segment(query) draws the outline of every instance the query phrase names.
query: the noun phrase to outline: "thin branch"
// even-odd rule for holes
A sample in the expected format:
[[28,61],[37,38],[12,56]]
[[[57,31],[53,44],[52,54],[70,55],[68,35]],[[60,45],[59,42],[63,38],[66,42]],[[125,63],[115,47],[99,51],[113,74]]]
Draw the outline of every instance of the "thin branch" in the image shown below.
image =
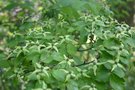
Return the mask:
[[93,61],[87,62],[81,63],[83,64],[73,65],[73,67],[78,67],[82,66],[87,65],[94,62],[94,59]]
[[77,51],[81,52],[90,50],[91,49],[93,48],[91,46],[90,48],[84,49],[78,49]]

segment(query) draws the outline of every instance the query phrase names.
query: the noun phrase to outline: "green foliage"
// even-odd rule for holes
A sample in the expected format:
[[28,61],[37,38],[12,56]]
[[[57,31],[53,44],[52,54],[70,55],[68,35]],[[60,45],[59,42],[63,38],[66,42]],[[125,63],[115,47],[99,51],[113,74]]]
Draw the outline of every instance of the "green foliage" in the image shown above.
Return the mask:
[[130,89],[128,90],[134,90],[135,86],[134,88],[135,82],[134,83],[135,77],[134,76],[135,70],[135,66],[133,66],[132,69],[131,68],[128,72],[128,76],[129,76],[126,80],[127,84],[126,85],[126,90]]
[[[135,47],[135,42],[130,43],[135,40],[135,33],[128,25],[124,24],[120,24],[115,20],[106,15],[111,15],[107,8],[103,7],[104,4],[100,1],[90,0],[52,0],[48,1],[44,0],[38,3],[42,3],[38,12],[39,16],[38,20],[31,18],[28,19],[29,22],[23,23],[18,23],[20,24],[17,28],[13,33],[7,40],[7,44],[8,50],[4,51],[0,56],[3,58],[0,65],[1,69],[1,77],[2,83],[0,83],[2,87],[6,90],[20,90],[18,89],[25,90],[123,90],[125,87],[125,80],[127,79],[126,72],[130,65],[130,59],[132,56],[132,51]],[[11,8],[13,3],[9,3],[10,6],[5,6]],[[18,30],[22,30],[22,27],[24,31],[15,31]],[[31,12],[29,13],[35,14],[35,12]],[[32,26],[28,27],[30,23]],[[104,13],[106,14],[101,14],[100,12]],[[13,8],[15,7],[13,4]],[[15,28],[15,26],[12,27]]]
[[133,0],[116,0],[118,1],[112,0],[106,0],[107,3],[114,14],[113,15],[117,20],[121,22],[125,22],[130,25],[133,25],[133,17],[135,10],[134,9],[134,5],[135,1]]

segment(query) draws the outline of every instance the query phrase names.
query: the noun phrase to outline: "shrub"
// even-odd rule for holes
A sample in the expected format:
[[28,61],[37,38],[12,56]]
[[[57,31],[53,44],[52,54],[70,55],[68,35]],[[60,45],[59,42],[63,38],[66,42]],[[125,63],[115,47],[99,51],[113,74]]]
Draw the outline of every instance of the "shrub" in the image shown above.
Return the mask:
[[[41,22],[39,19],[38,23],[41,23],[35,25],[26,31],[26,33],[22,34],[15,32],[11,38],[17,44],[13,44],[11,48],[5,53],[9,57],[2,55],[3,59],[0,64],[2,76],[1,74],[2,88],[7,89],[16,90],[20,89],[25,90],[112,90],[110,89],[119,90],[123,90],[125,87],[125,79],[127,78],[126,71],[130,66],[130,59],[132,56],[132,51],[135,46],[134,38],[135,40],[135,34],[133,30],[129,26],[125,24],[121,24],[109,17],[101,15],[95,15],[88,11],[80,9],[80,6],[72,8],[72,7],[66,8],[67,3],[60,1],[62,2],[58,2],[51,6],[52,8],[48,10],[45,14],[45,18]],[[76,4],[69,0],[68,6]],[[82,5],[80,1],[78,5]],[[58,5],[65,5],[62,7]],[[52,9],[55,7],[56,9]],[[54,10],[54,12],[51,11]]]

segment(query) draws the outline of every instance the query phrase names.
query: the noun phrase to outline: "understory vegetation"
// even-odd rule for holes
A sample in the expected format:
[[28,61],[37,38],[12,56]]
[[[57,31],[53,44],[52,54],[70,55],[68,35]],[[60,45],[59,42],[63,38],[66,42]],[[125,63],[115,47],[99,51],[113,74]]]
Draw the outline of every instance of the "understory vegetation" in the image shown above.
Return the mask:
[[135,32],[134,28],[124,23],[119,23],[113,16],[113,11],[111,11],[109,6],[106,0],[23,0],[19,0],[21,1],[15,0],[12,1],[8,0],[0,0],[0,10],[3,12],[0,12],[0,46],[0,89],[3,90],[130,90],[134,90],[135,85],[134,78],[134,74],[130,71],[134,72],[134,64],[135,36]]

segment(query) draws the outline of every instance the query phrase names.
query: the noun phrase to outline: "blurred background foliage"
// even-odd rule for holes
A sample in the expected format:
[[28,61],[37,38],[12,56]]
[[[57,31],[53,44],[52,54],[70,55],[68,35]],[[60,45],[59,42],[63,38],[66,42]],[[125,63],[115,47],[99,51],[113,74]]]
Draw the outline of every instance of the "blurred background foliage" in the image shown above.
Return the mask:
[[[23,41],[24,34],[28,32],[26,31],[33,27],[38,27],[36,26],[44,24],[43,20],[45,20],[48,18],[57,17],[59,13],[64,15],[64,17],[66,17],[68,21],[70,21],[74,18],[80,17],[79,16],[79,10],[82,11],[85,9],[87,10],[87,9],[93,14],[98,15],[102,15],[109,16],[113,13],[109,10],[109,8],[105,1],[95,0],[68,0],[70,1],[64,0],[18,0],[1,0],[0,3],[0,42],[1,44],[6,43],[3,45],[12,48],[22,41]],[[18,34],[18,38],[14,38],[14,34]],[[86,12],[87,14],[87,11]]]
[[[127,23],[129,25],[134,27],[135,25],[134,18],[135,20],[135,0],[106,0],[107,5],[111,8],[110,9],[113,13],[113,17],[119,21],[119,22],[123,23]],[[133,64],[132,62],[131,68],[127,73],[129,77],[128,76],[127,82],[127,86],[126,90],[134,90],[135,86],[135,57],[132,58]]]
[[106,0],[108,5],[110,8],[110,9],[114,14],[113,13],[114,18],[115,18],[120,22],[124,22],[131,26],[134,26],[134,21],[133,23],[134,19],[133,21],[134,17],[135,9],[135,0]]
[[[134,26],[133,17],[135,13],[135,8],[134,10],[135,4],[135,0],[69,0],[67,3],[67,0],[21,0],[0,0],[0,59],[6,58],[6,53],[7,55],[10,51],[10,48],[13,48],[19,44],[23,44],[23,39],[25,36],[25,32],[26,34],[28,29],[35,27],[38,27],[38,25],[41,25],[45,23],[41,21],[43,20],[43,21],[47,19],[46,17],[57,17],[58,13],[61,13],[67,17],[67,21],[69,21],[74,18],[79,17],[77,10],[81,10],[85,9],[89,7],[92,14],[98,15],[111,16],[115,18],[120,22],[129,24],[130,26]],[[131,68],[127,73],[129,76],[127,82],[127,90],[134,90],[135,86],[135,69],[134,62],[131,66]],[[15,34],[17,34],[17,37],[14,37]],[[133,59],[133,63],[134,61],[135,62],[134,58]],[[4,51],[4,55],[3,53]],[[1,69],[0,71],[1,73]]]

